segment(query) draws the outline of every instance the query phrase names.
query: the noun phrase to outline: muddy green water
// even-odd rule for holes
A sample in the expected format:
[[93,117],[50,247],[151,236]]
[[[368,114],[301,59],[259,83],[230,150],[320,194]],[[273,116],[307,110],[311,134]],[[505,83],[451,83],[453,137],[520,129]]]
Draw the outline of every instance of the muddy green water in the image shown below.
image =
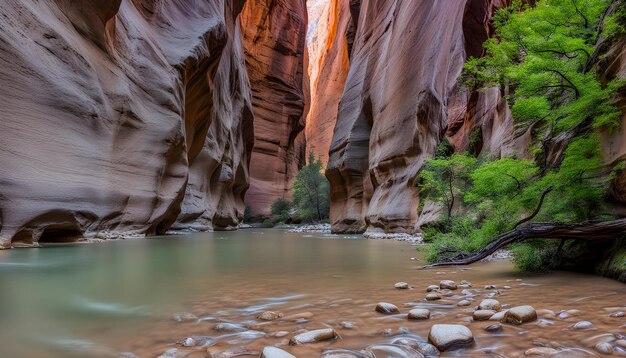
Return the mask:
[[[0,251],[0,357],[119,357],[122,352],[131,352],[141,357],[154,357],[175,347],[180,357],[192,352],[198,356],[241,351],[256,355],[265,345],[284,345],[295,331],[331,326],[341,334],[343,339],[300,347],[284,347],[298,357],[316,357],[327,348],[362,348],[375,343],[384,343],[403,333],[425,338],[433,323],[467,323],[474,334],[477,343],[471,349],[443,354],[447,356],[485,356],[487,351],[510,357],[523,356],[524,350],[539,345],[574,347],[592,352],[594,343],[605,340],[615,345],[615,336],[625,332],[626,318],[609,318],[609,313],[626,308],[626,285],[595,276],[561,272],[538,276],[517,273],[509,262],[480,263],[467,268],[420,270],[422,256],[408,243],[383,240],[366,240],[356,236],[288,233],[281,230],[267,229],[115,241],[110,242]],[[457,307],[456,302],[463,298],[459,292],[434,303],[424,301],[426,286],[444,279],[472,281],[474,299],[478,301],[496,290],[483,289],[488,284],[499,286],[501,303],[514,305],[529,304],[538,309],[581,310],[568,318],[545,316],[537,322],[519,327],[507,326],[500,334],[487,334],[482,328],[495,322],[469,322],[474,307]],[[411,307],[429,307],[434,315],[429,321],[413,322],[400,315],[387,317],[373,311],[378,301],[395,303],[405,315]],[[286,314],[305,314],[308,320],[261,322],[255,316],[264,310],[273,310]],[[201,336],[208,340],[207,346],[187,348],[175,343],[189,336]],[[213,328],[218,321],[232,323],[246,327],[244,332],[220,332]],[[579,331],[568,327],[582,319],[592,322],[593,328]],[[399,281],[406,281],[415,288],[409,290],[397,290],[392,287]],[[198,317],[185,322],[177,322],[173,317],[183,313]],[[353,329],[342,328],[342,322],[352,322]],[[279,331],[289,332],[286,337],[273,337]]]

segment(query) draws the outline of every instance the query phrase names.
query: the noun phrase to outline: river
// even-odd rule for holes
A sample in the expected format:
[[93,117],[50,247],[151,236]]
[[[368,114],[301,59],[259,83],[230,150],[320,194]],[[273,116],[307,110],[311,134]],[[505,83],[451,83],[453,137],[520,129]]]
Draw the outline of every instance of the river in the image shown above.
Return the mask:
[[[509,261],[478,263],[468,267],[421,270],[423,254],[407,243],[388,240],[367,240],[360,237],[288,232],[274,229],[252,229],[236,231],[53,246],[39,249],[17,249],[0,252],[0,357],[118,357],[125,351],[140,357],[155,357],[175,348],[179,357],[193,351],[193,357],[250,352],[253,357],[266,345],[284,345],[298,330],[333,327],[342,339],[284,349],[299,357],[316,357],[326,348],[362,349],[371,344],[388,342],[401,335],[426,337],[433,323],[466,323],[477,341],[472,348],[445,353],[441,356],[496,356],[521,357],[527,349],[538,346],[573,347],[593,352],[593,345],[604,340],[613,343],[625,332],[626,318],[609,317],[610,313],[626,309],[626,285],[596,276],[564,272],[536,275],[519,273]],[[506,305],[531,305],[538,310],[572,311],[563,318],[540,311],[540,320],[520,326],[505,325],[501,333],[486,333],[483,328],[495,322],[471,322],[472,311],[479,300],[490,295]],[[425,301],[426,287],[445,279],[472,282],[471,295],[465,296],[458,290],[439,301]],[[415,306],[431,309],[431,319],[424,321],[407,321],[406,312]],[[383,316],[373,309],[380,300],[398,305],[402,315]],[[267,322],[258,320],[255,316],[266,310],[272,310],[294,318]],[[176,343],[193,336],[207,346],[185,347]],[[581,320],[592,322],[591,328],[577,330],[569,327]],[[477,301],[469,307],[457,307],[456,302],[468,297]],[[394,283],[404,280],[414,288],[406,290],[394,289]],[[220,322],[231,323],[219,331],[214,328]],[[497,289],[486,289],[485,285],[495,285]]]

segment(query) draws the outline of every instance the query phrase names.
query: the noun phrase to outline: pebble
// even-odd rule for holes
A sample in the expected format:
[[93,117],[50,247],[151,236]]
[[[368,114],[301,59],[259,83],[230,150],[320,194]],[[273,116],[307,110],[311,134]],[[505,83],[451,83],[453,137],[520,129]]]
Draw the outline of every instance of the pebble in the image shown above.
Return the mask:
[[430,292],[439,290],[439,286],[437,285],[429,285],[426,289],[427,292]]
[[489,320],[496,312],[492,310],[478,310],[473,313],[473,320],[476,321],[482,321]]
[[527,356],[549,356],[558,352],[556,349],[545,347],[535,347],[525,351],[524,355]]
[[507,323],[516,324],[514,325],[519,325],[523,323],[534,321],[537,319],[537,314],[534,308],[530,306],[526,305],[524,306],[520,306],[514,307],[507,311],[502,321],[502,322]]
[[390,303],[384,302],[379,302],[376,307],[375,310],[380,313],[387,314],[394,314],[399,313],[399,311],[398,307]]
[[272,321],[277,320],[283,317],[283,314],[278,312],[270,311],[265,311],[257,315],[257,320],[258,319],[266,321]]
[[578,322],[572,326],[570,326],[574,329],[579,330],[588,329],[592,327],[593,325],[591,322],[587,321],[581,321],[579,322]]
[[232,332],[241,332],[247,330],[246,328],[238,324],[223,322],[222,323],[218,323],[213,326],[213,330],[219,331]]
[[428,294],[427,294],[425,298],[425,299],[429,301],[440,300],[442,297],[438,293],[432,292]]
[[393,286],[397,289],[408,289],[409,287],[408,283],[404,282],[398,282]]
[[196,345],[196,341],[193,338],[189,337],[188,337],[179,342],[180,345],[184,347],[193,347]]
[[439,349],[441,351],[445,351],[454,348],[466,347],[472,345],[474,341],[474,338],[472,333],[468,327],[462,325],[446,324],[436,324],[431,327],[428,338],[429,342]]
[[164,353],[163,353],[156,358],[176,358],[176,357],[178,354],[178,349],[174,348],[166,350]]
[[289,321],[296,321],[307,320],[311,319],[314,315],[310,312],[302,312],[300,313],[293,314],[286,316],[282,317],[282,320]]
[[453,291],[449,289],[443,289],[438,292],[441,296],[445,297],[449,297],[453,295],[454,295]]
[[465,307],[471,305],[471,302],[467,300],[462,300],[457,303],[457,306],[461,307]]
[[477,310],[492,310],[498,312],[502,310],[502,308],[500,302],[496,300],[492,299],[486,299],[482,301],[481,302],[478,307]]
[[295,356],[279,348],[270,346],[268,346],[263,349],[259,358],[296,358]]
[[485,285],[484,288],[487,289],[494,289],[497,287],[494,285]]
[[620,311],[612,313],[608,316],[615,318],[619,318],[626,317],[626,312]]
[[488,326],[483,329],[486,331],[492,333],[500,332],[503,330],[503,326],[501,324],[497,323],[498,324],[493,324]]
[[301,333],[291,338],[288,345],[298,345],[316,342],[336,339],[340,337],[333,329],[329,328],[324,329],[313,330],[307,332]]
[[596,344],[594,347],[595,350],[603,354],[611,355],[614,351],[613,347],[610,343],[604,342],[603,342]]
[[454,281],[450,280],[444,280],[440,282],[439,287],[442,289],[446,289],[455,290],[457,289],[457,285]]
[[342,327],[342,328],[347,329],[353,329],[355,326],[356,325],[352,322],[351,322],[344,321],[340,323]]
[[407,318],[410,320],[425,320],[430,318],[430,311],[427,309],[423,309],[417,308],[409,311]]
[[626,348],[626,340],[622,339],[619,339],[615,341],[615,343],[618,347],[619,346],[623,348]]
[[288,331],[278,331],[270,335],[270,337],[279,338],[285,337],[290,334],[289,333]]

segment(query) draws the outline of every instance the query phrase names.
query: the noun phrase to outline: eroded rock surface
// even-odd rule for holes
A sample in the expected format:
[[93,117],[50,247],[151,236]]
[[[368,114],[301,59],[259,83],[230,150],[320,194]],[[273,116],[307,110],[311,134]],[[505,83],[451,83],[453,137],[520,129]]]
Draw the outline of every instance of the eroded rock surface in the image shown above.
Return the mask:
[[500,138],[510,133],[510,116],[497,91],[481,101],[481,120],[472,119],[472,125],[466,125],[465,115],[468,107],[468,94],[459,93],[458,81],[464,62],[469,55],[480,55],[482,42],[490,36],[490,20],[494,10],[504,5],[504,1],[474,1],[464,2],[449,1],[433,3],[401,2],[386,0],[363,0],[360,4],[360,15],[347,78],[331,146],[327,175],[331,184],[331,222],[335,232],[361,232],[366,229],[390,232],[412,232],[417,230],[417,209],[419,194],[413,183],[426,159],[432,155],[448,128],[448,119],[460,124],[452,135],[460,148],[465,145],[467,135],[458,131],[467,126],[463,133],[473,132],[473,127],[484,125],[494,133],[482,135],[499,150],[501,145]]
[[250,168],[250,187],[246,195],[246,203],[254,216],[266,216],[270,214],[271,203],[278,198],[289,198],[291,184],[305,157],[305,146],[304,131],[309,94],[307,70],[308,63],[305,42],[307,27],[306,0],[248,0],[241,15],[245,54],[245,59],[251,86],[254,117],[254,148],[252,154]]
[[244,65],[237,18],[243,1],[156,1],[146,0],[60,1],[7,0],[0,3],[0,63],[0,114],[0,165],[2,172],[0,191],[0,237],[19,245],[35,245],[39,242],[71,240],[82,235],[152,234],[166,232],[175,222],[178,229],[236,226],[243,213],[243,195],[247,186],[249,153],[252,145],[250,92]]

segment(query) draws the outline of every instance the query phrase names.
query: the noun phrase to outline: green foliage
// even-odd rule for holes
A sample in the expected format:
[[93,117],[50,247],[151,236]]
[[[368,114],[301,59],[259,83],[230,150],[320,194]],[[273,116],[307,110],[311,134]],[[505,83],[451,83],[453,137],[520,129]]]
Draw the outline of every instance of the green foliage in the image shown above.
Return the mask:
[[270,228],[274,227],[274,223],[269,219],[265,219],[262,223],[262,228]]
[[285,221],[289,216],[290,205],[289,201],[286,200],[282,198],[278,198],[272,203],[271,208],[271,212],[277,219],[281,221]]
[[329,188],[329,183],[322,173],[323,169],[323,164],[320,159],[315,159],[314,154],[310,152],[307,164],[299,171],[296,177],[293,188],[292,206],[296,209],[296,215],[300,221],[322,221],[328,218],[330,209]]
[[[615,128],[619,126],[619,111],[610,101],[619,85],[618,81],[612,81],[605,85],[601,84],[594,72],[590,70],[596,43],[604,27],[600,22],[602,16],[611,4],[611,0],[541,0],[533,7],[514,1],[513,5],[498,12],[495,18],[496,36],[485,43],[486,55],[478,59],[470,59],[465,66],[464,79],[467,86],[474,89],[495,86],[512,89],[512,94],[509,98],[513,115],[518,123],[526,125],[537,122],[547,123],[557,133],[574,127],[591,118],[595,127]],[[623,5],[610,21],[618,22],[624,14]],[[617,25],[609,25],[609,31],[616,32]]]
[[451,219],[452,211],[458,198],[463,191],[467,188],[469,181],[469,172],[473,169],[476,164],[476,159],[470,156],[458,154],[455,154],[448,158],[435,158],[428,160],[420,174],[420,180],[417,184],[424,196],[434,201],[442,202],[446,209],[448,222]]

